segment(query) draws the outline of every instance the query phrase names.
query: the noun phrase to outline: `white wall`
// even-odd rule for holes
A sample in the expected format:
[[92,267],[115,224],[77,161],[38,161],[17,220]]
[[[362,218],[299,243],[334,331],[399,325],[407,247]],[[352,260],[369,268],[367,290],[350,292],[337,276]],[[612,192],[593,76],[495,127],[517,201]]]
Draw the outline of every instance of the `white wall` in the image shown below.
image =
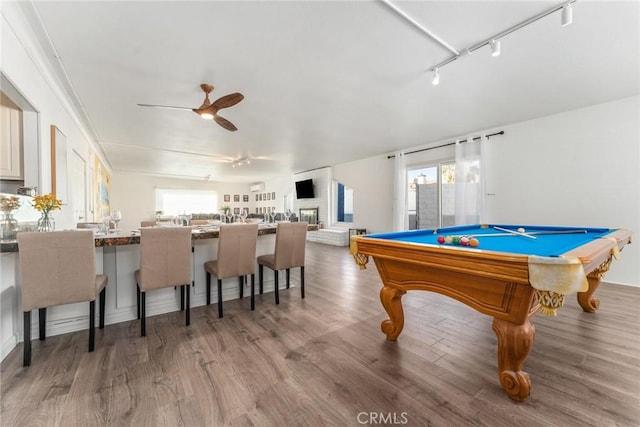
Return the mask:
[[[636,237],[640,235],[640,117],[639,98],[636,96],[502,127],[505,132],[504,136],[492,138],[487,145],[487,193],[496,195],[487,196],[486,214],[487,222],[608,227],[621,227],[630,229]],[[605,276],[605,281],[640,286],[640,249],[636,243],[623,249],[621,260],[613,262],[610,272]]]
[[[46,56],[41,49],[36,38],[22,13],[22,5],[17,2],[3,2],[0,9],[1,51],[1,65],[2,73],[25,101],[33,107],[36,113],[31,113],[25,126],[25,186],[37,185],[39,194],[48,193],[51,189],[51,170],[50,125],[55,125],[65,134],[67,143],[67,157],[75,150],[88,165],[92,165],[96,149],[65,96],[60,84],[53,76],[45,60]],[[2,260],[0,296],[0,346],[2,359],[21,340],[22,330],[20,276],[18,270],[17,254],[2,254]],[[68,200],[64,200],[63,210],[54,212],[57,230],[73,226],[72,209]]]
[[351,162],[339,164],[332,167],[333,179],[353,188],[353,213],[354,221],[350,228],[366,228],[368,233],[386,232],[392,229],[393,223],[392,211],[393,189],[393,177],[394,161],[382,155]]

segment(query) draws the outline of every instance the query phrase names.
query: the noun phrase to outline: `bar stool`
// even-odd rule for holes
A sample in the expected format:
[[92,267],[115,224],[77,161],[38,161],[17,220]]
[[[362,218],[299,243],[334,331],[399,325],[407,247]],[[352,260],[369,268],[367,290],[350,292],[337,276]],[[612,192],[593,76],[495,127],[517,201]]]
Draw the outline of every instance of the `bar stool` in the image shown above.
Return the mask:
[[[181,298],[186,299],[186,311],[185,316],[186,326],[190,326],[190,297],[191,275],[191,227],[162,227],[154,228],[141,228],[140,247],[140,269],[135,271],[135,276],[137,287],[138,319],[141,319],[141,336],[146,336],[146,292],[152,290],[168,287],[181,287]],[[183,304],[181,299],[181,309],[185,308]]]
[[279,305],[279,270],[286,270],[286,288],[289,289],[290,285],[290,268],[300,267],[301,281],[301,298],[305,299],[304,286],[304,271],[306,240],[306,235],[308,226],[308,222],[293,222],[291,223],[278,223],[276,231],[275,252],[271,254],[262,255],[257,258],[257,262],[259,267],[259,288],[261,295],[263,292],[263,265],[274,271],[274,281],[275,303]]
[[106,285],[109,278],[103,275],[96,275],[95,262],[95,246],[93,232],[89,230],[80,230],[76,231],[42,232],[23,232],[17,234],[22,282],[22,305],[24,316],[23,366],[29,366],[31,362],[31,309],[39,309],[39,340],[46,340],[46,308],[52,306],[89,301],[89,352],[94,351],[95,337],[95,298],[99,293],[99,328],[104,329]]
[[211,274],[217,278],[218,296],[218,312],[219,318],[223,318],[222,285],[222,279],[232,277],[239,277],[240,298],[243,298],[244,276],[251,274],[251,310],[255,310],[255,273],[258,224],[229,224],[220,226],[219,233],[217,259],[205,263],[207,295],[206,300],[208,306],[211,301]]

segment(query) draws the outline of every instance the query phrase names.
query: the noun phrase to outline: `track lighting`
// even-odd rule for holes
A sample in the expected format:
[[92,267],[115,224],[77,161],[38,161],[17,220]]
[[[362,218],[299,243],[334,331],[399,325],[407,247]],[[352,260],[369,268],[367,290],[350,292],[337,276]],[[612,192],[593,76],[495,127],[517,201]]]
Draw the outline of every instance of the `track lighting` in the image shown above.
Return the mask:
[[[565,2],[552,7],[538,14],[500,32],[487,39],[481,41],[469,47],[457,51],[453,49],[454,54],[448,58],[427,69],[433,73],[432,85],[439,85],[439,68],[459,59],[464,56],[469,56],[475,51],[487,45],[491,46],[491,55],[495,57],[501,55],[501,39],[508,35],[541,19],[549,15],[559,11],[561,12],[561,25],[566,26],[571,24],[573,20],[572,4],[578,0],[565,0]],[[388,0],[381,0],[387,3]]]
[[571,3],[567,3],[567,4],[563,6],[561,13],[561,26],[566,26],[572,24],[573,20],[573,16]]
[[491,55],[494,57],[496,57],[500,55],[501,51],[501,41],[499,40],[492,40],[490,43],[491,51],[492,51]]

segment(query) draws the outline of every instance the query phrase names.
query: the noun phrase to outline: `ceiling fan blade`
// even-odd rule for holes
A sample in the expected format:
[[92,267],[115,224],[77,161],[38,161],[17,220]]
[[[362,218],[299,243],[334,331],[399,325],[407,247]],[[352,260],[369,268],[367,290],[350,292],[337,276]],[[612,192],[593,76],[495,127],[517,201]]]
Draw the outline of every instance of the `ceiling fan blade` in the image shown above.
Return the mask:
[[214,115],[214,120],[221,126],[226,129],[230,131],[236,131],[237,127],[232,123],[226,119],[220,116]]
[[137,104],[137,105],[142,107],[161,108],[169,109],[188,110],[192,110],[192,108],[188,107],[168,106],[164,105],[144,104]]
[[239,93],[233,93],[222,97],[218,99],[211,104],[211,107],[216,109],[216,111],[223,108],[227,108],[235,105],[244,99],[243,95]]

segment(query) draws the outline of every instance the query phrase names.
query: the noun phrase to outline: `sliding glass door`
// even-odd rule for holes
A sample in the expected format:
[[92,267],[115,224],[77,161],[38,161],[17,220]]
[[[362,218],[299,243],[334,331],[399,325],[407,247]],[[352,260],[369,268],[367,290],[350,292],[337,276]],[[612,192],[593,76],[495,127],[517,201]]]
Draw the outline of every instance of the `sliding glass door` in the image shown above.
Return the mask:
[[408,224],[409,230],[438,228],[455,224],[455,164],[452,160],[436,164],[407,168],[407,202]]

